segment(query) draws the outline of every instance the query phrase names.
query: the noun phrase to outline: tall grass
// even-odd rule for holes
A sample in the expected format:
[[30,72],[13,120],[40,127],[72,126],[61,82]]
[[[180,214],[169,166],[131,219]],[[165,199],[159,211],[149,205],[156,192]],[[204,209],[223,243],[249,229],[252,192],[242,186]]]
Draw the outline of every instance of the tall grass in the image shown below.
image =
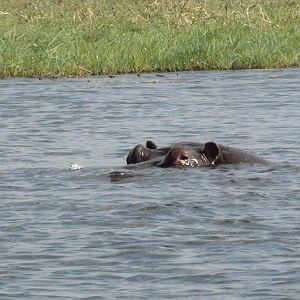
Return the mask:
[[0,76],[79,76],[136,72],[194,70],[223,69],[275,68],[300,66],[300,1],[282,0],[227,0],[223,1],[215,0],[122,0],[118,1],[108,0],[0,0]]

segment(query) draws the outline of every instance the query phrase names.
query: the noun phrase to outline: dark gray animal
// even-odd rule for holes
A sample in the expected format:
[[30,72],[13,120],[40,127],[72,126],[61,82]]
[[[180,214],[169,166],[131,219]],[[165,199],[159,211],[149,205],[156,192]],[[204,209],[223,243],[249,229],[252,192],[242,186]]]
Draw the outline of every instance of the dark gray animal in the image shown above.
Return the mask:
[[154,166],[166,168],[169,167],[175,167],[179,168],[186,167],[203,167],[227,164],[233,164],[252,163],[261,164],[267,162],[263,159],[254,155],[238,149],[213,142],[208,142],[204,144],[191,142],[183,142],[174,144],[168,147],[158,148],[153,141],[147,141],[145,146],[140,144],[135,146],[129,153],[126,160],[128,165],[133,164],[140,167],[149,167]]

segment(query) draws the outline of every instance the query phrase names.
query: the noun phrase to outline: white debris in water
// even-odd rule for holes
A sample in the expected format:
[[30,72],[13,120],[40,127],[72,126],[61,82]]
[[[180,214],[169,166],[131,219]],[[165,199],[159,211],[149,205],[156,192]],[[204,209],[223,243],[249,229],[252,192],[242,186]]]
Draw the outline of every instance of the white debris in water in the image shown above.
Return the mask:
[[79,170],[83,168],[83,166],[78,165],[80,164],[74,163],[70,165],[69,170],[71,171],[75,171]]

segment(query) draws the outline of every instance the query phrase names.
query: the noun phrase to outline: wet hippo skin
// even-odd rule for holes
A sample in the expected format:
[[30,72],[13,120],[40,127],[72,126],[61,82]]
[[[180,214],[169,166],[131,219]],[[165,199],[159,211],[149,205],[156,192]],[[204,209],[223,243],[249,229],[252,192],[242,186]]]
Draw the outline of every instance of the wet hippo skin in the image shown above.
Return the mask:
[[126,160],[128,165],[137,164],[142,167],[149,167],[154,166],[166,168],[169,167],[201,167],[228,164],[254,163],[259,164],[266,163],[265,160],[252,154],[239,149],[212,142],[208,142],[204,144],[191,142],[183,142],[174,144],[168,147],[159,148],[153,141],[147,141],[145,146],[140,144],[135,146],[129,153]]

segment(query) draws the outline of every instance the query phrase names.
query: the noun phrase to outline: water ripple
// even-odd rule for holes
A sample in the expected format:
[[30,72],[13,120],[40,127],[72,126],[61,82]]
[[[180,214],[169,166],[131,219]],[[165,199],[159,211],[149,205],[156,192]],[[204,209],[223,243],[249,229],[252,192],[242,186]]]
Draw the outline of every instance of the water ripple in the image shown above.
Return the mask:
[[[0,276],[0,299],[242,299],[299,299],[300,250],[299,203],[300,198],[299,124],[300,69],[213,72],[191,72],[160,74],[149,74],[75,79],[43,80],[17,78],[0,81],[1,164],[0,173]],[[137,143],[145,143],[149,138],[162,146],[182,140],[204,142],[212,140],[254,152],[268,160],[269,164],[260,166],[254,165],[222,166],[212,169],[124,169],[126,153]],[[70,171],[69,166],[74,163],[85,168]]]

